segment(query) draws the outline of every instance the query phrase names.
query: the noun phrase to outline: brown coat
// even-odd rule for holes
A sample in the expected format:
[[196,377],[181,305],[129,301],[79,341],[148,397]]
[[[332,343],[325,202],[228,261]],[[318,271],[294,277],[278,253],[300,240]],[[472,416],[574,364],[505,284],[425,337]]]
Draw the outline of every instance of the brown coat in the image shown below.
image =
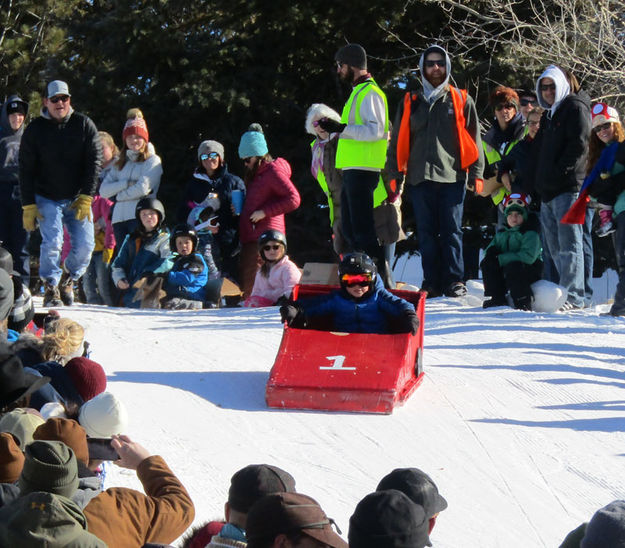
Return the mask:
[[193,521],[195,513],[194,506],[188,493],[160,456],[151,456],[140,463],[137,469],[137,475],[143,486],[146,494],[127,488],[110,488],[91,500],[83,511],[87,519],[89,532],[106,542],[110,548],[138,548],[147,543],[156,543],[169,544],[181,535]]

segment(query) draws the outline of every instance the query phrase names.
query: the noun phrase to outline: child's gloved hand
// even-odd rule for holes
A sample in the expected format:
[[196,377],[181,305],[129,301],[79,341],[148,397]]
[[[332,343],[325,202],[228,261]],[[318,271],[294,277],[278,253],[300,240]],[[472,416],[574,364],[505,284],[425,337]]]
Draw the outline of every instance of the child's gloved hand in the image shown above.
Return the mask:
[[279,308],[282,321],[288,323],[286,324],[290,326],[297,318],[301,311],[295,306],[290,304],[288,305],[284,305]]
[[405,328],[405,332],[408,332],[414,335],[417,333],[420,323],[418,317],[414,311],[409,311],[404,314],[403,319]]

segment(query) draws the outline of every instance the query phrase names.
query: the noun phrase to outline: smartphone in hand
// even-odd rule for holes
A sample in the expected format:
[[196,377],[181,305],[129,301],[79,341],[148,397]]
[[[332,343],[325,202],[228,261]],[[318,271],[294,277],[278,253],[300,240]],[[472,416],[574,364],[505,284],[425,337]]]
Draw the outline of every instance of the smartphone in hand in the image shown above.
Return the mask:
[[87,438],[87,442],[89,453],[89,458],[95,460],[117,461],[120,458],[118,454],[111,444],[112,438]]

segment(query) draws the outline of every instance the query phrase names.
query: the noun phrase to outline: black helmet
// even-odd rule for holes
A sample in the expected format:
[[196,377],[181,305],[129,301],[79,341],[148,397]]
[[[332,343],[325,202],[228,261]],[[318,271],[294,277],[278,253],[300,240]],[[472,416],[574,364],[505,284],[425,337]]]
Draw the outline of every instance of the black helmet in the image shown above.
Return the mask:
[[176,244],[176,238],[182,236],[189,237],[192,241],[192,254],[197,250],[198,241],[198,237],[196,232],[194,228],[184,222],[175,226],[171,232],[170,243],[170,249],[173,253],[177,251]]
[[367,254],[355,252],[344,255],[339,265],[338,272],[340,281],[342,286],[345,285],[342,278],[345,274],[354,275],[368,275],[371,279],[371,287],[375,283],[375,279],[377,274],[377,269],[373,260]]
[[159,215],[159,228],[165,220],[165,212],[163,204],[157,199],[152,197],[145,197],[138,201],[135,210],[135,217],[141,228],[140,211],[146,209],[152,209],[157,211]]
[[283,245],[286,254],[287,248],[287,241],[285,235],[281,232],[275,229],[269,229],[262,233],[258,240],[258,246],[259,252],[264,261],[266,259],[262,249],[268,242],[275,241]]

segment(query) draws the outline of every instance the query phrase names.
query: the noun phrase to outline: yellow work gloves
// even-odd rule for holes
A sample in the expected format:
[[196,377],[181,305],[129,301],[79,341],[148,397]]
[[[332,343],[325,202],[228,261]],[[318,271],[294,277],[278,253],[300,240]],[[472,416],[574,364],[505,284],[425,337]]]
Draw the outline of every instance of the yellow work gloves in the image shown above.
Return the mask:
[[92,218],[92,214],[91,205],[94,197],[88,195],[80,194],[69,207],[75,210],[75,216],[78,221],[88,218],[91,222]]
[[108,248],[104,248],[102,252],[102,260],[105,264],[109,264],[111,261],[113,254],[113,249]]
[[23,205],[23,226],[26,231],[31,232],[35,230],[36,226],[36,219],[43,220],[43,217],[39,211],[36,204]]

